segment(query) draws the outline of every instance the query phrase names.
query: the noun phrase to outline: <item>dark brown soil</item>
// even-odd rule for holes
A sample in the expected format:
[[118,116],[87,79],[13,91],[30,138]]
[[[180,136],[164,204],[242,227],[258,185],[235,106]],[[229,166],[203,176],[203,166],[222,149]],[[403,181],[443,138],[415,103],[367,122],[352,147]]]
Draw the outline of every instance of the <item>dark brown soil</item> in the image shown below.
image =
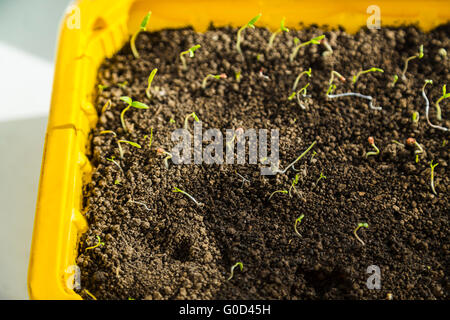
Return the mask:
[[[95,96],[99,112],[109,98],[113,108],[102,115],[92,135],[90,157],[95,169],[91,181],[85,185],[84,206],[90,229],[81,239],[77,262],[82,272],[82,297],[89,298],[84,289],[101,299],[385,299],[389,293],[396,299],[448,299],[449,207],[449,133],[429,127],[425,118],[425,103],[420,91],[426,78],[434,81],[426,90],[431,103],[430,118],[433,123],[450,127],[450,110],[445,99],[441,104],[443,121],[438,123],[433,105],[440,96],[443,84],[450,84],[450,60],[437,53],[443,48],[450,52],[450,27],[448,23],[426,34],[414,26],[376,30],[361,29],[356,35],[314,26],[278,35],[271,51],[265,51],[271,32],[262,28],[244,30],[243,49],[245,60],[235,51],[236,28],[219,28],[201,34],[189,29],[142,33],[136,43],[142,58],[134,59],[128,44],[112,58],[105,61],[99,71],[98,82],[108,87]],[[280,129],[280,168],[290,163],[316,139],[318,145],[296,167],[301,176],[292,197],[280,192],[268,200],[272,191],[288,189],[296,173],[292,170],[275,176],[260,176],[259,165],[175,165],[169,161],[169,170],[155,150],[158,146],[170,151],[172,130],[183,127],[185,115],[196,111],[205,128]],[[331,70],[336,70],[348,78],[346,83],[336,82],[335,94],[352,91],[374,96],[382,111],[370,110],[366,100],[350,97],[329,100],[325,95]],[[302,78],[300,85],[310,82],[307,110],[300,109],[295,100],[287,101],[292,85],[299,72],[312,67],[312,78]],[[334,50],[333,56],[323,57],[324,45],[312,45],[302,48],[292,64],[288,59],[295,35],[304,41],[324,33]],[[129,96],[150,106],[149,110],[130,109],[125,116],[130,133],[123,132],[119,116],[125,106],[120,96]],[[389,86],[394,74],[400,74],[406,57],[416,54],[421,43],[424,47],[424,58],[410,61],[406,81],[399,80],[393,89]],[[391,143],[392,138],[404,143],[408,137],[415,137],[425,150],[416,164],[413,151]],[[144,147],[139,149],[124,145],[125,159],[120,161],[116,140],[112,135],[100,135],[101,130],[114,130],[119,138],[136,142]],[[381,270],[381,290],[366,288],[367,268],[376,264]],[[187,58],[188,72],[183,72],[178,54],[196,44],[202,45],[193,58]],[[145,94],[148,76],[153,68],[159,69],[153,84],[154,99],[150,101]],[[229,75],[227,79],[210,81],[206,90],[201,89],[202,78],[209,73]],[[350,78],[359,71],[372,67],[382,68],[385,72],[364,74],[354,86]],[[381,153],[366,159],[363,155],[371,149],[366,140],[372,135]],[[430,160],[440,164],[435,168],[436,197],[430,189]],[[174,186],[186,191],[206,205],[199,207],[185,195],[171,192]],[[357,241],[353,232],[359,222],[368,222],[369,228],[357,231],[365,245]],[[244,264],[243,272],[237,269],[229,282],[230,269],[237,261]],[[300,238],[294,231],[294,222],[302,213],[304,218],[299,226]],[[414,110],[420,113],[419,123],[414,125],[410,119]],[[85,249],[97,243],[97,235],[105,244],[92,250]],[[106,158],[115,156],[124,173]],[[154,135],[152,147],[148,145],[151,127]],[[245,185],[235,171],[250,179]],[[242,71],[241,83],[235,80],[236,71]],[[144,202],[149,210],[129,200]],[[316,185],[321,172],[327,177]],[[270,80],[260,77],[260,69]]]

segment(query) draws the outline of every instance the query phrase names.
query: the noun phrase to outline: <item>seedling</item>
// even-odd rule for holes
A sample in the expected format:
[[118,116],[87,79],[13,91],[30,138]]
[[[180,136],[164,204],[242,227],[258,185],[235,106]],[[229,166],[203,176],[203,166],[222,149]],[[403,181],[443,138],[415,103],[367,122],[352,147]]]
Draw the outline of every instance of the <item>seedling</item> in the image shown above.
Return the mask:
[[103,93],[104,90],[108,88],[108,86],[106,85],[99,84],[98,87],[100,95],[102,93]]
[[437,195],[437,193],[435,189],[434,182],[434,168],[440,163],[433,164],[433,161],[430,162],[431,174],[431,181],[430,179],[431,188],[434,194]]
[[241,71],[239,71],[235,73],[235,78],[238,83],[241,81],[241,76],[242,78]]
[[231,267],[230,276],[227,280],[228,280],[228,281],[232,279],[234,275],[234,269],[239,266],[241,272],[242,270],[243,272],[243,263],[241,262],[237,262],[236,264]]
[[86,248],[85,251],[90,250],[92,250],[100,246],[104,246],[105,244],[106,243],[102,242],[100,237],[98,236],[96,236],[96,237],[98,241],[96,245]]
[[166,169],[169,169],[169,165],[168,160],[172,159],[172,157],[173,157],[171,153],[167,152],[163,149],[161,148],[157,148],[156,150],[158,155],[165,155],[164,162]]
[[147,206],[145,203],[137,201],[131,200],[129,202],[137,204],[143,206],[147,211],[151,211]]
[[390,84],[391,87],[394,87],[398,80],[398,75],[394,75],[393,80]]
[[125,81],[121,83],[118,83],[118,86],[124,89],[128,85],[128,81]]
[[427,84],[431,84],[433,83],[432,80],[427,80],[429,79],[425,80],[424,86],[422,88],[422,95],[425,100],[426,104],[425,111],[427,121],[430,126],[437,129],[445,131],[448,131],[448,128],[441,126],[432,124],[429,119],[429,101],[427,97],[425,92],[425,88]]
[[356,74],[358,75],[353,76],[353,84],[356,83],[359,77],[364,74],[372,72],[379,72],[383,73],[385,71],[382,69],[373,67],[367,70],[360,71]]
[[357,227],[355,228],[354,232],[353,232],[358,241],[363,245],[365,245],[364,241],[360,239],[358,235],[357,236],[357,232],[361,227],[368,228],[368,224],[366,223],[359,223]]
[[187,50],[180,53],[180,59],[183,65],[183,70],[187,70],[187,67],[186,60],[184,57],[184,55],[189,54],[189,57],[192,58],[194,57],[194,52],[202,46],[198,45],[195,45]]
[[419,112],[415,111],[414,111],[412,115],[412,123],[416,124],[417,122],[418,124],[420,116]]
[[[150,132],[149,143],[149,147],[150,149],[152,144],[153,138],[153,126],[150,131],[152,132]],[[145,137],[144,135],[144,139],[147,139],[148,138],[147,134]]]
[[299,74],[296,79],[293,86],[292,90],[295,91],[297,87],[299,82],[303,75],[308,75],[306,76],[311,77],[311,68],[310,68],[306,71],[304,71]]
[[310,151],[314,146],[317,142],[318,141],[314,141],[297,159],[290,164],[283,170],[276,170],[275,173],[279,173],[283,174],[287,172],[288,169],[292,167]]
[[325,38],[325,35],[323,35],[316,37],[311,39],[311,40],[301,43],[298,43],[301,41],[297,38],[295,38],[294,41],[296,45],[290,55],[290,62],[294,62],[293,61],[297,55],[300,48],[307,45],[312,44],[321,44],[321,40]]
[[360,94],[361,93],[347,92],[349,93],[335,94],[336,95],[331,94],[327,94],[327,97],[333,99],[331,98],[336,98],[348,96],[354,96],[362,98],[370,101],[369,106],[371,109],[376,110],[382,110],[382,107],[378,107],[373,105],[373,97],[371,96]]
[[320,43],[325,46],[326,49],[327,50],[322,53],[322,56],[326,57],[331,55],[333,54],[333,50],[329,43],[328,42],[326,38],[325,38],[321,40]]
[[289,29],[285,27],[285,18],[281,19],[280,28],[273,33],[272,34],[269,40],[268,46],[267,49],[268,51],[271,47],[272,48],[274,40],[275,40],[276,36],[284,31],[285,32],[289,32]]
[[325,179],[326,179],[326,177],[321,171],[320,176],[317,180],[315,184],[317,186],[320,180]]
[[188,130],[189,122],[189,118],[193,117],[194,121],[198,122],[200,121],[195,112],[194,112],[190,114],[189,114],[185,117],[184,128],[186,130]]
[[110,110],[110,109],[112,105],[112,101],[109,99],[105,104],[102,109],[101,112],[102,114],[108,110]]
[[84,292],[94,300],[97,300],[97,298],[91,293],[86,289],[83,289]]
[[102,131],[98,134],[102,135],[107,134],[113,134],[114,137],[117,137],[117,135],[114,131],[110,130],[103,130],[105,131]]
[[128,144],[139,149],[142,147],[138,144],[137,143],[125,140],[118,140],[118,145],[120,154],[120,158],[123,159],[124,153],[121,144],[123,143]]
[[245,182],[249,182],[251,181],[240,174],[236,171],[234,172],[242,179],[242,183],[241,188],[244,187]]
[[200,207],[204,205],[203,203],[199,202],[192,196],[186,192],[176,187],[175,186],[173,190],[172,191],[172,192],[177,193],[181,193],[185,195],[193,201],[194,201],[195,204]]
[[299,181],[299,176],[301,175],[297,174],[296,174],[295,178],[293,180],[291,185],[289,189],[289,196],[292,197],[291,192],[292,189],[296,189],[295,188]]
[[288,100],[292,100],[295,96],[296,97],[298,105],[303,109],[307,109],[306,108],[302,103],[300,99],[300,96],[306,97],[307,89],[307,87],[311,84],[309,83],[306,85],[298,91],[296,93],[295,91],[289,96]]
[[423,153],[423,149],[418,142],[413,138],[411,137],[406,140],[406,145],[410,146],[414,146],[417,148],[414,153],[416,157],[415,161],[416,161],[417,164],[419,161],[419,154]]
[[346,78],[339,73],[333,70],[332,69],[329,83],[329,87],[326,94],[328,96],[335,90],[336,86],[336,85],[333,84],[334,78],[336,75],[341,82],[346,82]]
[[158,70],[157,68],[154,68],[149,76],[148,81],[148,85],[146,90],[146,94],[148,98],[148,99],[152,99],[151,88],[152,83],[155,76]]
[[450,98],[450,93],[446,93],[446,85],[443,85],[442,92],[443,90],[443,93],[441,97],[438,100],[435,105],[436,107],[436,116],[439,121],[443,120],[442,119],[441,113],[441,109],[439,105],[440,102],[445,99]]
[[275,191],[272,193],[271,194],[269,197],[269,201],[273,196],[274,194],[279,193],[287,194],[290,193],[286,190],[279,190]]
[[149,107],[145,104],[137,101],[133,101],[130,97],[124,96],[119,99],[123,101],[127,104],[127,106],[122,112],[120,116],[120,117],[123,129],[124,127],[125,132],[128,132],[128,130],[125,123],[124,116],[127,111],[132,107],[139,109],[149,109]]
[[366,153],[365,156],[366,158],[373,155],[374,156],[379,154],[380,152],[378,148],[377,147],[374,142],[374,138],[371,136],[369,137],[368,138],[368,142],[371,147],[375,149],[375,151],[371,151]]
[[119,168],[123,175],[124,175],[123,169],[122,169],[120,165],[116,160],[115,162],[115,157],[113,156],[110,158],[106,158],[106,160],[111,162],[113,163]]
[[149,20],[152,13],[153,12],[149,11],[142,21],[139,29],[132,37],[130,41],[130,44],[132,52],[135,58],[138,59],[140,56],[139,52],[137,51],[135,43],[138,35],[143,31],[146,31]]
[[261,68],[258,75],[260,76],[258,77],[264,78],[266,80],[270,80],[270,77],[264,74],[263,72],[263,68]]
[[295,233],[300,237],[301,237],[300,233],[298,232],[297,225],[301,223],[301,222],[304,217],[303,213],[302,215],[298,217],[295,221],[294,226]]
[[209,74],[203,79],[202,84],[202,88],[205,89],[206,89],[207,82],[209,78],[220,79],[226,79],[227,77],[227,75],[223,73],[222,74],[216,75]]
[[254,29],[255,28],[254,24],[258,21],[262,14],[260,13],[252,19],[245,25],[240,28],[237,33],[237,37],[236,48],[239,53],[239,54],[243,55],[240,45],[242,40],[242,33],[245,29],[250,28]]
[[421,45],[419,49],[419,53],[406,59],[405,62],[404,68],[401,74],[402,80],[406,81],[406,76],[405,76],[408,66],[409,61],[410,61],[417,58],[420,59],[422,59],[424,55],[423,52],[423,45]]

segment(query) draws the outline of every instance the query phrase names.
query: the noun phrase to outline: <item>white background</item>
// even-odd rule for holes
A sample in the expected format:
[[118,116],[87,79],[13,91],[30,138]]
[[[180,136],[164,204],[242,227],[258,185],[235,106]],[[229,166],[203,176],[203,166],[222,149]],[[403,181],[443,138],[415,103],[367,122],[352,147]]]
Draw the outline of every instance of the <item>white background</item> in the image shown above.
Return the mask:
[[27,274],[41,162],[50,101],[53,76],[53,63],[60,22],[70,0],[0,0],[0,299],[28,299],[27,286]]

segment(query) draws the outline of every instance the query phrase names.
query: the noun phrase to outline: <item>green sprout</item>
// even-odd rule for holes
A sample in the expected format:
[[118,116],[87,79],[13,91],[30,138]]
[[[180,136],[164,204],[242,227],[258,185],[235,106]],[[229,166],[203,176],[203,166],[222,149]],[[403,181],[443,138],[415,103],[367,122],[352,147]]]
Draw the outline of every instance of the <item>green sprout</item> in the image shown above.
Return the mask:
[[100,237],[98,236],[96,236],[96,237],[98,241],[96,245],[86,248],[85,251],[94,249],[100,246],[104,246],[105,244],[106,243],[102,242]]
[[406,140],[406,145],[411,146],[415,146],[416,148],[416,150],[414,151],[415,157],[416,155],[415,160],[417,164],[419,161],[419,155],[423,153],[423,149],[419,143],[413,138],[411,137]]
[[273,196],[274,194],[279,193],[287,194],[290,193],[286,190],[279,190],[275,191],[272,193],[271,194],[269,197],[269,201]]
[[440,102],[445,99],[450,98],[450,93],[446,93],[446,85],[443,85],[442,92],[443,90],[443,93],[441,97],[438,100],[435,105],[436,107],[436,116],[439,121],[443,120],[442,119],[441,113],[441,109],[439,105]]
[[353,232],[358,241],[363,245],[365,245],[364,241],[361,240],[357,234],[357,232],[361,227],[368,228],[368,224],[366,223],[359,223],[355,229],[354,232]]
[[177,122],[172,118],[169,120],[169,123],[174,124]]
[[235,78],[238,83],[241,81],[241,76],[242,78],[241,71],[239,71],[235,73]]
[[431,188],[434,194],[437,195],[437,193],[435,189],[434,182],[434,168],[440,163],[433,164],[433,161],[430,162],[431,174],[431,181],[430,179]]
[[130,41],[130,44],[132,52],[135,58],[138,59],[140,56],[139,52],[137,51],[135,42],[136,42],[137,37],[142,31],[146,31],[148,23],[149,20],[152,13],[153,12],[149,11],[142,21],[139,29],[132,37]]
[[157,154],[163,155],[167,156],[164,158],[164,162],[166,169],[169,169],[168,159],[169,160],[173,158],[173,155],[171,153],[167,152],[162,148],[157,148],[156,150]]
[[113,156],[110,158],[106,158],[106,160],[111,162],[117,166],[119,168],[123,175],[125,175],[123,170],[119,163],[116,160],[115,162],[115,157]]
[[241,272],[242,270],[243,272],[243,263],[241,262],[237,262],[236,264],[231,267],[230,276],[227,280],[228,280],[228,281],[232,279],[234,275],[234,269],[239,266]]
[[326,179],[326,177],[321,171],[320,176],[317,180],[315,184],[317,186],[320,180],[325,179]]
[[157,67],[156,69],[155,67],[150,74],[148,80],[148,85],[146,90],[146,94],[148,98],[148,99],[152,99],[151,88],[152,83],[155,76],[158,71]]
[[99,84],[98,87],[100,95],[102,93],[104,93],[102,92],[110,86]]
[[366,158],[370,156],[374,156],[379,154],[380,152],[380,151],[377,147],[374,142],[374,138],[371,136],[369,137],[368,138],[368,142],[370,146],[374,149],[375,149],[375,151],[371,151],[366,153],[365,156]]
[[424,55],[423,52],[423,45],[421,45],[419,49],[419,53],[406,59],[405,62],[404,68],[401,74],[402,80],[406,81],[406,76],[405,76],[408,66],[409,61],[410,61],[417,58],[420,59],[422,59]]
[[318,141],[314,141],[298,158],[291,163],[283,170],[276,170],[275,173],[279,173],[283,174],[287,172],[288,169],[292,167],[310,151],[314,146],[317,142]]
[[193,117],[194,121],[198,122],[200,121],[195,112],[194,112],[190,114],[189,114],[185,117],[184,128],[186,130],[188,130],[189,122],[189,118]]
[[128,85],[128,81],[125,81],[121,83],[118,83],[118,86],[124,89]]
[[356,74],[358,75],[353,76],[353,83],[356,83],[359,77],[364,74],[371,72],[379,72],[383,73],[385,71],[382,69],[373,67],[367,70],[360,71]]
[[145,104],[137,101],[133,101],[130,97],[124,96],[120,98],[120,99],[128,105],[122,112],[120,116],[120,117],[123,129],[124,127],[125,132],[128,132],[128,130],[125,123],[124,116],[127,111],[132,107],[139,109],[149,109],[149,107]]
[[117,135],[114,131],[110,130],[103,130],[105,131],[102,131],[98,134],[102,135],[107,134],[113,134],[114,137],[117,137]]
[[297,38],[295,38],[294,41],[296,45],[290,55],[290,62],[294,62],[293,61],[297,55],[300,48],[307,45],[312,44],[320,44],[322,39],[326,38],[325,37],[325,35],[323,35],[316,37],[311,39],[311,40],[301,43],[298,43],[301,41]]
[[187,67],[186,60],[184,57],[184,55],[189,54],[190,59],[191,58],[194,57],[194,52],[202,46],[199,45],[195,45],[187,50],[180,53],[180,59],[182,63],[183,67],[183,70],[187,70]]
[[122,143],[128,144],[139,149],[142,147],[138,144],[137,143],[125,140],[118,140],[118,145],[120,154],[120,158],[123,159],[124,157],[124,152],[121,146],[121,142]]
[[294,226],[295,233],[300,237],[301,237],[300,233],[298,232],[297,225],[301,223],[301,222],[304,217],[303,213],[302,215],[298,217],[295,221]]
[[307,109],[306,108],[302,103],[300,99],[300,96],[306,97],[307,95],[307,87],[311,84],[309,83],[302,88],[298,91],[296,92],[294,91],[288,98],[288,100],[292,100],[295,96],[297,98],[297,102],[299,106],[303,109]]
[[106,112],[106,111],[111,109],[112,103],[113,102],[109,99],[102,108],[101,112],[102,114]]
[[276,36],[284,31],[285,32],[289,32],[289,29],[285,27],[285,18],[283,18],[280,23],[280,28],[272,34],[269,40],[268,46],[267,49],[268,51],[271,47],[272,48],[274,40],[275,40]]
[[329,43],[328,42],[326,38],[325,38],[321,40],[321,42],[325,47],[326,49],[327,50],[322,53],[322,56],[326,57],[331,55],[333,54],[333,50]]
[[398,75],[394,75],[393,80],[390,84],[391,87],[394,87],[397,82],[399,78]]
[[429,125],[434,128],[445,131],[448,131],[448,128],[441,126],[432,124],[429,119],[429,101],[427,97],[425,92],[425,88],[427,84],[431,84],[434,82],[431,80],[427,80],[429,79],[425,80],[424,86],[422,88],[422,95],[426,103],[425,112],[426,118]]
[[202,88],[205,89],[206,89],[207,82],[209,78],[220,79],[226,79],[227,77],[227,75],[223,73],[218,75],[209,74],[203,79],[202,84]]
[[336,85],[333,84],[334,78],[336,75],[341,82],[346,82],[346,78],[339,73],[333,70],[332,69],[331,74],[329,81],[329,87],[326,93],[327,97],[328,96],[336,89]]
[[[153,138],[153,126],[151,129],[149,140],[149,147],[150,149],[152,144]],[[144,135],[144,139],[147,139],[148,138],[147,134],[145,137]]]
[[291,192],[292,189],[296,189],[295,188],[299,181],[299,176],[301,175],[297,174],[296,174],[295,178],[293,180],[289,189],[289,196],[292,197]]
[[194,201],[197,206],[199,206],[199,207],[204,205],[203,203],[199,202],[192,196],[186,192],[176,187],[174,187],[174,190],[173,188],[172,192],[177,193],[181,193],[185,195],[193,201]]
[[242,55],[243,55],[240,45],[242,40],[242,33],[245,29],[250,28],[254,29],[255,28],[254,24],[258,21],[262,14],[260,13],[252,19],[245,25],[240,28],[237,33],[237,37],[236,48],[238,52]]
[[446,139],[444,139],[442,145],[443,148],[448,142]]
[[419,112],[415,111],[412,114],[412,119],[411,117],[412,123],[414,123],[415,124],[419,122],[420,115]]
[[299,82],[303,75],[308,75],[306,76],[311,77],[311,68],[310,68],[306,71],[302,71],[297,77],[294,83],[292,90],[295,91],[297,87]]

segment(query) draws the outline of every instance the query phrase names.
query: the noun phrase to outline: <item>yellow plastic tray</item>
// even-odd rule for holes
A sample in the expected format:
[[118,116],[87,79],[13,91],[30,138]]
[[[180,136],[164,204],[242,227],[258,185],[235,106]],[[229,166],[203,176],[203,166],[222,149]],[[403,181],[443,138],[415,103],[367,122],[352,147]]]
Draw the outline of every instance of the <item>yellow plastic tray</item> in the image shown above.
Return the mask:
[[[313,23],[334,26],[343,25],[350,33],[365,25],[369,14],[365,11],[375,1],[347,0],[280,1],[272,0],[197,0],[193,1],[179,0],[81,0],[75,3],[77,9],[68,14],[62,22],[54,80],[53,93],[42,165],[28,277],[28,286],[30,299],[82,299],[79,295],[67,287],[66,283],[74,275],[70,266],[75,265],[79,237],[88,227],[82,212],[82,187],[93,169],[85,155],[89,132],[96,124],[97,116],[92,100],[98,68],[105,57],[109,57],[119,50],[138,27],[142,19],[149,10],[153,12],[149,25],[149,31],[192,25],[198,31],[205,31],[212,20],[216,26],[230,25],[240,26],[259,13],[263,14],[257,25],[277,29],[282,17],[286,17],[287,26],[293,28],[301,21],[307,25]],[[449,20],[448,0],[419,1],[405,0],[376,0],[376,4],[381,8],[381,25],[397,25],[405,22],[418,23],[423,29],[428,30]],[[79,29],[73,29],[79,16]]]

